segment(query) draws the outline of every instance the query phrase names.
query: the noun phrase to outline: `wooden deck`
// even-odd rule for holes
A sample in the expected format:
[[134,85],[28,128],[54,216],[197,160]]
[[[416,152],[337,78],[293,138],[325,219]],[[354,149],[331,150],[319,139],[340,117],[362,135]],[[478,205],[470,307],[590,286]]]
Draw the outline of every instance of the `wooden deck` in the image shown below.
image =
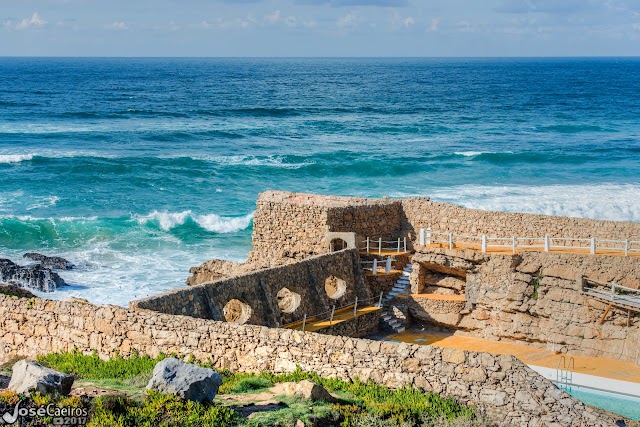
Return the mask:
[[[314,317],[306,319],[305,328],[305,332],[314,332],[340,323],[381,309],[380,307],[374,306],[365,306],[361,308],[358,308],[355,317],[354,314],[353,305],[335,311],[332,323],[327,317],[321,319]],[[282,328],[297,330],[302,330],[302,320],[285,326]]]
[[[623,250],[609,250],[603,247],[597,248],[596,253],[592,255],[589,247],[579,248],[573,248],[551,247],[548,253],[567,254],[576,254],[598,256],[617,256],[640,257],[640,252],[630,252],[626,256]],[[512,247],[496,247],[488,246],[486,253],[509,255],[513,254]],[[481,245],[476,244],[454,243],[453,249],[467,249],[481,252]],[[529,252],[531,251],[540,252],[544,252],[544,245],[538,246],[527,246],[517,247],[515,253]],[[444,243],[434,243],[425,246],[431,248],[449,248],[449,245]]]

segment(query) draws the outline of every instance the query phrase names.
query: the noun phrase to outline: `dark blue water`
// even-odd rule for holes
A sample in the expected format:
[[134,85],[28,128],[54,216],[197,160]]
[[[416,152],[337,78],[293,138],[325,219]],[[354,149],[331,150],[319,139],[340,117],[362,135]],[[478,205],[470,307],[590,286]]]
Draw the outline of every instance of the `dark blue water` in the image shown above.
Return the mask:
[[0,58],[0,255],[17,260],[23,252],[36,250],[66,256],[80,265],[79,271],[64,276],[76,286],[58,293],[123,304],[130,299],[181,285],[190,266],[215,257],[242,260],[250,248],[251,216],[258,192],[271,189],[368,196],[423,195],[472,207],[640,221],[640,59],[22,59]]

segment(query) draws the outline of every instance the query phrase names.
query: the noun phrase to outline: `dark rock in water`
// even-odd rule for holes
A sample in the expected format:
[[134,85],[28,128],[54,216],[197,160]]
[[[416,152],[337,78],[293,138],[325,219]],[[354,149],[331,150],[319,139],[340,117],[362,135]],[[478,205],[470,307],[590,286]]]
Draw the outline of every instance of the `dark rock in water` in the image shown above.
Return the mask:
[[74,265],[69,261],[63,258],[55,256],[51,257],[42,254],[36,253],[25,253],[22,257],[29,259],[40,262],[42,266],[50,269],[59,270],[68,270],[72,269]]
[[[37,296],[28,290],[18,286],[18,285],[7,283],[0,283],[0,294],[19,297],[22,298],[34,298]],[[2,388],[0,385],[0,389]]]
[[58,274],[39,264],[37,264],[27,267],[23,267],[7,259],[0,259],[0,281],[5,282],[46,292],[53,292],[57,287],[67,285],[64,281]]

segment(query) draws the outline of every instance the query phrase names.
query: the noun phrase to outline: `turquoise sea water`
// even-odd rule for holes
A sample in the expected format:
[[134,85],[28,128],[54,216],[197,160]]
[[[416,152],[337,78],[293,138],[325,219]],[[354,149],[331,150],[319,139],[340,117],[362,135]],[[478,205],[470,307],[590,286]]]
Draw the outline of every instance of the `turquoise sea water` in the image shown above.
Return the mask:
[[470,207],[640,221],[640,59],[37,59],[0,58],[0,256],[18,261],[26,250],[65,256],[78,265],[78,270],[62,274],[72,285],[50,297],[79,296],[97,302],[125,304],[130,300],[182,285],[190,267],[211,258],[244,259],[250,248],[251,218],[258,192],[271,189],[365,196],[425,195]]

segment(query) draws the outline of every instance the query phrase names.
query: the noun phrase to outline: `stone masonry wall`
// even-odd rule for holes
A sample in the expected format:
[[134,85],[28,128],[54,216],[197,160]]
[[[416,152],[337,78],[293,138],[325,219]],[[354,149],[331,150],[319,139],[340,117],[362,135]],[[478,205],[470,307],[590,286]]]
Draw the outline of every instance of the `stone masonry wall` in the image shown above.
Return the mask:
[[541,237],[547,235],[554,237],[589,238],[593,237],[603,239],[622,240],[627,239],[636,240],[640,239],[640,223],[595,220],[555,216],[487,211],[465,208],[451,204],[434,202],[426,198],[409,198],[401,200],[404,218],[403,227],[405,232],[418,233],[420,228],[426,228],[430,227],[435,231],[442,231],[468,235],[480,235],[485,234],[491,237],[507,237],[518,236]]
[[0,295],[0,361],[5,362],[15,357],[31,357],[48,352],[79,350],[85,352],[97,351],[101,357],[109,357],[117,353],[127,357],[135,349],[141,354],[156,356],[161,352],[192,356],[197,360],[211,362],[216,368],[247,372],[265,371],[290,372],[298,366],[305,371],[312,371],[326,377],[370,379],[390,387],[398,387],[407,384],[456,398],[463,403],[477,406],[502,426],[613,426],[616,420],[576,400],[511,356],[501,356],[450,349],[325,335],[251,325],[239,325],[141,310],[137,311],[113,306],[97,306],[81,301],[30,300]]
[[[463,314],[456,327],[467,335],[495,340],[523,341],[535,346],[557,350],[563,347],[571,353],[617,359],[639,363],[640,329],[640,316],[622,309],[612,308],[603,324],[598,323],[607,305],[594,300],[582,293],[582,276],[603,282],[615,280],[624,285],[637,287],[640,280],[640,259],[632,257],[574,255],[532,252],[515,255],[480,254],[476,251],[421,248],[413,259],[416,271],[435,264],[443,265],[443,270],[465,269],[466,273],[466,291],[467,309],[472,303],[472,312]],[[411,277],[413,288],[421,288],[415,282],[421,278],[416,274]]]
[[[331,309],[334,304],[341,306],[353,303],[356,295],[361,302],[373,298],[369,288],[365,283],[357,250],[344,250],[339,252],[311,257],[299,262],[252,272],[213,282],[177,289],[130,303],[131,308],[147,309],[169,314],[188,315],[194,317],[217,320],[224,320],[223,309],[229,300],[236,299],[251,306],[252,314],[247,323],[271,326],[279,326],[301,320],[305,313],[309,316]],[[279,309],[277,294],[283,287],[300,295],[300,306],[292,313],[285,313]],[[345,281],[347,291],[338,299],[331,299],[325,290],[325,279],[332,276]]]

